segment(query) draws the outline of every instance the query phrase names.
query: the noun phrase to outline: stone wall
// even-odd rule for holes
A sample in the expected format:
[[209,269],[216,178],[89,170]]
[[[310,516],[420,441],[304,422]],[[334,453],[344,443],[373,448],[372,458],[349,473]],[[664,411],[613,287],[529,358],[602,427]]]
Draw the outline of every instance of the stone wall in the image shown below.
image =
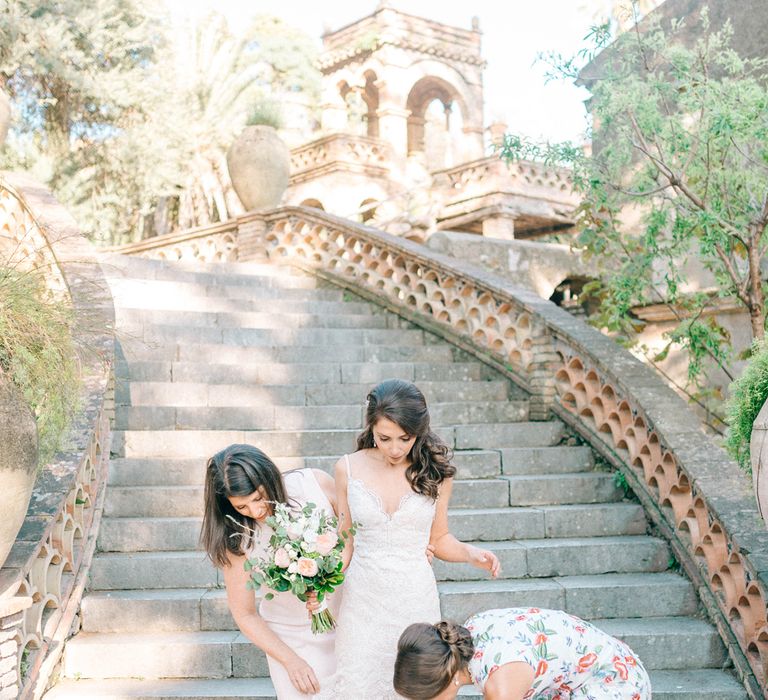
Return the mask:
[[54,287],[65,289],[74,307],[76,319],[74,333],[77,346],[88,351],[81,354],[82,379],[81,408],[65,442],[66,447],[39,473],[26,518],[0,574],[0,698],[41,698],[59,661],[66,640],[77,621],[77,614],[96,540],[101,513],[110,447],[110,419],[113,415],[111,372],[114,350],[112,333],[114,314],[110,292],[90,244],[80,234],[73,220],[44,187],[24,176],[0,172],[0,229],[5,240],[16,238],[22,248],[27,246],[29,258],[46,265]]

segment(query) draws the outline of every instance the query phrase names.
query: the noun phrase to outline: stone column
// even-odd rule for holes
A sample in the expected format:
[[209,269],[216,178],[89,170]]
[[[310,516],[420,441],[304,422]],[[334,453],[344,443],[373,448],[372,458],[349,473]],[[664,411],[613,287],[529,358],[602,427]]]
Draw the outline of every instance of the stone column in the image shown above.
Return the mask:
[[408,133],[408,118],[411,111],[393,107],[389,107],[378,110],[377,114],[379,126],[379,138],[389,143],[393,151],[396,156],[404,157],[407,155]]
[[263,241],[267,230],[266,222],[261,218],[254,218],[238,225],[237,232],[238,262],[265,260],[269,258]]
[[482,235],[485,237],[509,240],[513,240],[515,236],[514,216],[510,213],[497,213],[482,220]]

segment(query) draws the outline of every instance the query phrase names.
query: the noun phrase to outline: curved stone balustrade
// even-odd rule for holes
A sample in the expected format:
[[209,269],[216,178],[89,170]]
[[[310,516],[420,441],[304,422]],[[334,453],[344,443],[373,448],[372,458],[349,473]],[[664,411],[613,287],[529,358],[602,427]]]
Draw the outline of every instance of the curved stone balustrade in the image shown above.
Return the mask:
[[25,522],[0,573],[0,697],[40,698],[62,653],[64,644],[75,622],[98,531],[110,445],[111,390],[109,381],[114,353],[112,331],[114,313],[110,293],[90,244],[80,235],[73,220],[43,187],[23,175],[0,174],[0,231],[6,260],[10,251],[22,266],[44,269],[49,288],[56,294],[68,294],[76,313],[75,340],[80,348],[83,384],[81,409],[68,437],[66,450],[57,454],[53,462],[43,467],[35,485]]
[[[314,210],[297,207],[286,207],[235,221],[243,261],[260,255],[300,267],[367,298],[436,333],[500,369],[531,392],[531,417],[544,418],[552,410],[622,471],[658,528],[663,532],[718,627],[751,698],[761,698],[768,673],[768,623],[765,616],[768,587],[768,535],[759,517],[749,481],[703,431],[689,407],[646,366],[606,337],[548,301],[493,274],[420,245]],[[158,237],[151,244],[161,249],[164,240]]]

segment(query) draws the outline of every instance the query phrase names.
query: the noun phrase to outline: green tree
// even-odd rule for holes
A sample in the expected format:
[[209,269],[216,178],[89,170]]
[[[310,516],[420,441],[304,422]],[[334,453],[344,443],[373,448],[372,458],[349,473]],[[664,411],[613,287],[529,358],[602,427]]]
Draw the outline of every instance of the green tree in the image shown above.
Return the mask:
[[[172,22],[161,6],[141,0],[101,0],[89,4],[78,0],[0,0],[0,88],[10,92],[16,117],[0,162],[0,167],[28,170],[50,185],[60,200],[68,206],[85,232],[100,243],[122,243],[176,227],[184,228],[226,219],[239,211],[239,204],[230,185],[224,155],[255,104],[269,96],[278,103],[287,93],[302,93],[310,103],[319,90],[319,73],[314,64],[316,50],[310,38],[272,17],[258,17],[252,25],[234,33],[222,17],[214,14],[196,23],[190,21]],[[165,219],[161,226],[146,226],[149,220]],[[166,217],[157,216],[166,207]]]
[[574,185],[584,198],[577,214],[578,235],[575,243],[600,269],[600,312],[594,323],[630,340],[641,325],[632,309],[649,304],[665,304],[677,320],[667,337],[671,345],[687,350],[689,381],[698,391],[705,387],[708,368],[716,365],[730,377],[731,339],[714,312],[728,304],[736,304],[748,313],[753,339],[763,338],[765,317],[765,287],[761,270],[765,258],[768,217],[768,63],[761,59],[744,59],[733,49],[730,25],[713,32],[704,10],[699,25],[683,35],[699,37],[693,42],[678,39],[686,26],[677,21],[666,31],[651,21],[627,33],[593,60],[607,40],[606,27],[595,28],[589,37],[594,44],[574,59],[553,61],[555,72],[564,77],[581,78],[592,90],[592,155],[573,143],[539,144],[508,134],[501,152],[506,159],[531,158],[569,166],[573,169]]
[[[59,198],[69,206],[86,233],[109,240],[113,232],[121,228],[138,204],[137,182],[142,180],[131,168],[132,152],[118,147],[119,138],[146,119],[144,110],[148,105],[147,79],[160,41],[157,17],[142,0],[102,0],[88,4],[75,0],[0,0],[0,88],[9,91],[14,107],[15,117],[2,162],[3,167],[28,170],[50,185]],[[143,165],[151,172],[156,172],[151,161]]]

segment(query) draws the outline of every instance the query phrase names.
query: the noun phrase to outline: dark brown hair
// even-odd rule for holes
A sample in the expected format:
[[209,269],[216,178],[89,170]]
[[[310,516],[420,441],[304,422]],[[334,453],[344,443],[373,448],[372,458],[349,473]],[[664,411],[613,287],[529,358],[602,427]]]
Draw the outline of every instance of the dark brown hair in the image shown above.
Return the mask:
[[254,446],[243,444],[232,444],[209,459],[206,469],[204,497],[204,513],[200,541],[212,562],[219,567],[228,566],[229,554],[244,555],[249,539],[248,533],[258,527],[257,522],[237,511],[228,500],[230,496],[248,496],[263,487],[268,501],[286,503],[288,499],[281,473],[269,457],[262,451]]
[[406,628],[399,638],[397,656],[394,669],[393,685],[397,693],[411,700],[429,700],[437,696],[446,689],[458,672],[467,668],[474,652],[474,646],[470,633],[465,627],[446,621],[442,621],[434,625],[419,623],[412,624]]
[[373,427],[380,418],[385,418],[395,423],[408,435],[416,438],[409,455],[411,464],[406,471],[406,477],[414,492],[437,499],[440,484],[446,479],[454,476],[456,469],[451,463],[451,452],[441,439],[431,431],[429,413],[424,395],[412,382],[396,379],[389,379],[380,383],[368,394],[364,429],[357,439],[357,450],[374,448]]

